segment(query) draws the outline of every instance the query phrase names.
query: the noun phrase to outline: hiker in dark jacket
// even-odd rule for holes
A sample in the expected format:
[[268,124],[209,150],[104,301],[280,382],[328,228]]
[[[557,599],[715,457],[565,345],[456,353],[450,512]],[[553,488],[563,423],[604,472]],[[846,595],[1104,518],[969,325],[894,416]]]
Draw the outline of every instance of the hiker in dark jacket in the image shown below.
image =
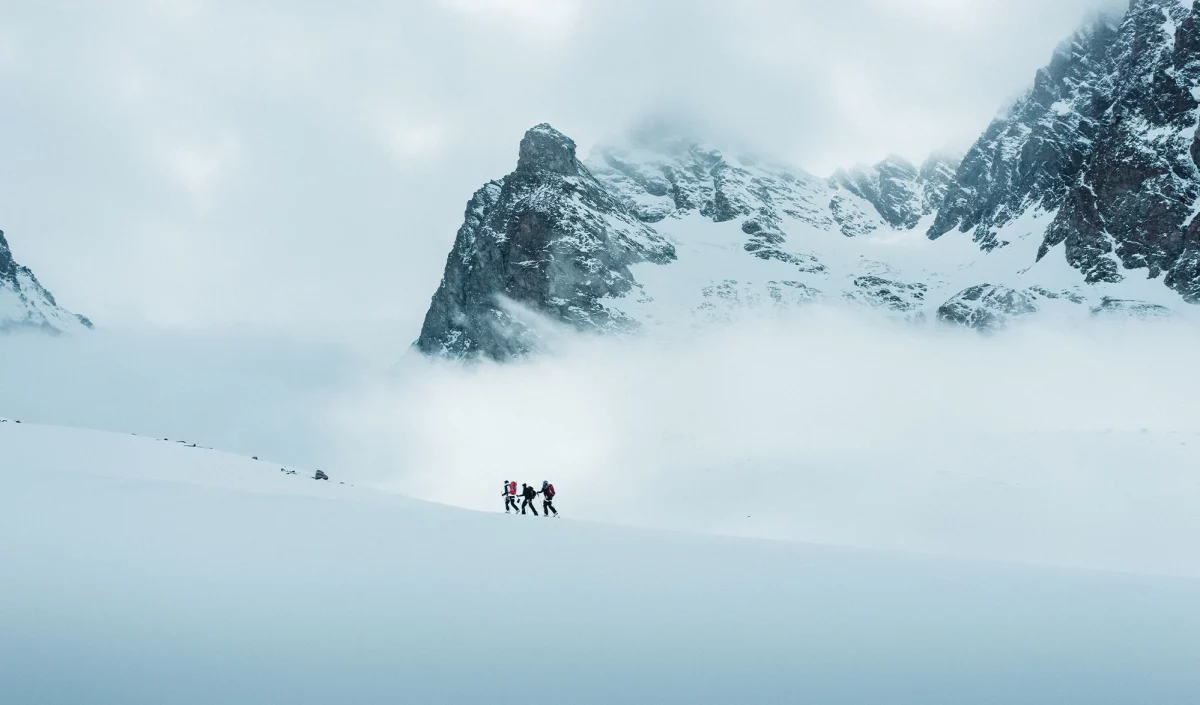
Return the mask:
[[549,518],[551,511],[556,518],[559,514],[552,504],[553,499],[556,493],[553,485],[547,481],[543,481],[542,489],[539,493],[543,495],[543,515]]
[[538,513],[534,504],[533,501],[536,498],[537,492],[534,488],[522,482],[522,493],[523,501],[521,505],[521,514],[526,514],[526,507],[537,517]]

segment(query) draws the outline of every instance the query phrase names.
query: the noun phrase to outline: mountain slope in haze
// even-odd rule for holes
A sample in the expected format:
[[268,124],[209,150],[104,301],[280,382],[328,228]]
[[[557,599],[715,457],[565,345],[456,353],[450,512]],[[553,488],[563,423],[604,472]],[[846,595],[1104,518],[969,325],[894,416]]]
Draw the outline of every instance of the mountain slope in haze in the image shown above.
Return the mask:
[[[180,444],[91,431],[1,422],[0,565],[5,566],[0,588],[0,700],[12,704],[106,702],[131,705],[288,702],[304,704],[404,702],[430,703],[803,702],[962,703],[986,694],[989,702],[1183,703],[1195,692],[1194,656],[1200,649],[1200,583],[1188,580],[1000,564],[792,543],[644,531],[592,523],[473,512],[343,485],[282,473],[276,465]],[[553,681],[526,688],[513,686],[513,664],[534,664]],[[518,570],[513,557],[531,556],[530,570]],[[570,505],[570,487],[560,489],[564,513]]]
[[59,306],[51,293],[42,286],[29,268],[19,265],[14,259],[4,234],[0,231],[0,333],[18,330],[39,330],[56,333],[92,328],[92,324],[86,317],[68,312]]
[[871,167],[859,167],[849,170],[840,170],[831,178],[835,184],[869,202],[888,225],[898,229],[913,229],[926,216],[937,212],[955,176],[960,160],[947,154],[935,154],[918,168],[901,157],[891,156]]
[[[962,159],[934,156],[919,167],[895,156],[822,179],[797,169],[718,149],[697,140],[642,135],[599,148],[584,162],[564,157],[569,173],[523,167],[476,193],[417,344],[422,351],[462,358],[481,354],[500,360],[539,347],[529,323],[513,326],[514,312],[524,307],[583,331],[623,331],[725,320],[747,308],[787,307],[815,302],[854,304],[890,316],[994,330],[1035,314],[1086,318],[1100,313],[1155,317],[1164,312],[1192,316],[1188,303],[1200,303],[1200,151],[1200,27],[1195,4],[1178,0],[1134,0],[1124,17],[1098,16],[1060,46],[1026,95],[997,118]],[[575,222],[592,224],[581,248],[576,224],[521,230],[520,223],[551,223],[544,214],[570,211]],[[520,196],[524,192],[557,193],[554,206]],[[525,136],[552,135],[555,143],[571,142],[545,124]],[[579,180],[581,197],[565,196],[564,178]],[[577,258],[594,279],[563,263],[564,258]],[[583,251],[612,253],[599,259]]]

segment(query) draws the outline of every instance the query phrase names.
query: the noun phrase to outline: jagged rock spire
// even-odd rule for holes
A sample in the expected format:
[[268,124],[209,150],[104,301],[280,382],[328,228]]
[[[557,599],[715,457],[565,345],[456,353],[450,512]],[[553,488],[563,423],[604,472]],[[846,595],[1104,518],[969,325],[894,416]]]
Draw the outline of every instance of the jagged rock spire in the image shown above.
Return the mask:
[[577,175],[579,171],[579,164],[576,157],[576,146],[573,140],[565,136],[547,123],[542,123],[527,131],[521,141],[517,171],[544,170],[567,176]]
[[624,203],[610,195],[576,159],[575,142],[545,123],[528,130],[521,142],[517,169],[513,173],[480,189],[468,204],[464,220],[415,346],[424,353],[463,359],[481,357],[503,360],[541,348],[545,319],[586,331],[631,329],[637,324],[615,305],[640,289],[628,267],[642,262],[665,263],[676,258],[672,246],[637,218]]

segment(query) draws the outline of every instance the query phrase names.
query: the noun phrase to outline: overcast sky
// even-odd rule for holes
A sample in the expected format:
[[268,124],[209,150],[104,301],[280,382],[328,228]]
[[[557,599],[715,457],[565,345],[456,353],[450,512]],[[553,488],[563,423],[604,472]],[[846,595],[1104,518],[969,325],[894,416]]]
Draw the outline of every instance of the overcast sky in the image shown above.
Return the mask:
[[414,338],[469,196],[483,181],[511,172],[522,132],[547,120],[588,148],[650,115],[688,115],[722,143],[740,142],[824,176],[838,166],[877,160],[893,152],[918,160],[934,148],[968,146],[996,112],[1026,88],[1058,43],[1105,0],[450,0],[291,2],[257,0],[10,0],[0,5],[0,221],[15,252],[67,306],[111,327],[150,324],[201,330],[236,325],[333,337],[386,328],[402,339]]

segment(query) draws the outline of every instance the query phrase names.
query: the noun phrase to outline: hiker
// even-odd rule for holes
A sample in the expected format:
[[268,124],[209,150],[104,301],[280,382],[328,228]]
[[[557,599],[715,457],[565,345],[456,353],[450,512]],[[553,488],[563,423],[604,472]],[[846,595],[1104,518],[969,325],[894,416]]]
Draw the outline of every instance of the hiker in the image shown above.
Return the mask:
[[552,511],[555,517],[559,516],[557,510],[553,507],[552,502],[555,495],[555,490],[553,485],[544,479],[541,492],[543,496],[543,516],[549,517]]
[[522,493],[523,501],[521,505],[521,514],[525,516],[527,507],[535,516],[539,515],[533,502],[538,492],[532,487],[522,482]]
[[517,492],[517,483],[514,481],[505,481],[502,494],[505,498],[505,513],[510,513],[510,510],[515,513],[518,509],[515,499]]

